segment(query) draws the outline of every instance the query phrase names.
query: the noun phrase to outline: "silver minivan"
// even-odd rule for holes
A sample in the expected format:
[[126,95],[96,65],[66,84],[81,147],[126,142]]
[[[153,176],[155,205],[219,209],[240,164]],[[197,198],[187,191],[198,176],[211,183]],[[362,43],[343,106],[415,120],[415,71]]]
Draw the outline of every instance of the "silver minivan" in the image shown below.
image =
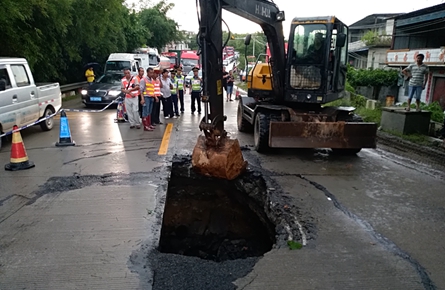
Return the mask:
[[[62,102],[60,87],[58,83],[43,84],[36,86],[34,79],[26,59],[20,58],[0,58],[0,135],[5,132],[11,131],[14,125],[23,126],[31,124],[39,120],[56,112],[61,108]],[[53,120],[50,118],[40,123],[42,130],[47,131],[53,129]],[[2,144],[2,138],[0,138],[0,149]]]

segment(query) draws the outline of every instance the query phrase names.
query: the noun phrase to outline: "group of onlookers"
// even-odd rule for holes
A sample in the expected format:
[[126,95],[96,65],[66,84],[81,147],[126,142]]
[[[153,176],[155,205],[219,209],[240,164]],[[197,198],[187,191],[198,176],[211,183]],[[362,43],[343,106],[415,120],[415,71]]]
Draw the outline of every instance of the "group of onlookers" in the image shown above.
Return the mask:
[[[161,124],[160,119],[160,110],[161,102],[165,119],[174,118],[178,118],[184,111],[184,93],[185,79],[179,66],[171,71],[165,69],[161,71],[150,68],[146,69],[146,75],[143,68],[139,68],[139,72],[137,76],[132,76],[129,69],[124,69],[124,76],[122,80],[122,91],[125,95],[125,104],[130,128],[135,128],[140,129],[141,123],[145,131],[153,131],[156,125]],[[193,115],[196,110],[195,103],[197,103],[198,109],[198,113],[201,113],[201,102],[202,80],[198,75],[198,68],[193,68],[194,75],[191,81],[191,92],[192,100],[191,111]]]

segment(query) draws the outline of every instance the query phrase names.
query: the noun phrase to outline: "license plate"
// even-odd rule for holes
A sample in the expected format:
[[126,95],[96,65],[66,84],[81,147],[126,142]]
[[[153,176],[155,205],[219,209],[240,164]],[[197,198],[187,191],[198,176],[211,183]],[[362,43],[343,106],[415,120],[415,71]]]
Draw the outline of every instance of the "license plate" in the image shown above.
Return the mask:
[[90,97],[90,101],[100,101],[103,99],[100,97]]

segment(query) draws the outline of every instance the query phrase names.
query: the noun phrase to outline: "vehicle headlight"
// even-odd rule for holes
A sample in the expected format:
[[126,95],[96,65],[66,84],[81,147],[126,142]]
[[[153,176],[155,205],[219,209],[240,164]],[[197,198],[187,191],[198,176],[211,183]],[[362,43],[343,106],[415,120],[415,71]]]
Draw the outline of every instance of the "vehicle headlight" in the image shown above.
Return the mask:
[[118,96],[121,92],[122,91],[118,91],[110,90],[109,92],[108,90],[108,95],[113,96]]
[[84,89],[82,90],[81,91],[82,96],[83,95],[87,95],[88,91]]

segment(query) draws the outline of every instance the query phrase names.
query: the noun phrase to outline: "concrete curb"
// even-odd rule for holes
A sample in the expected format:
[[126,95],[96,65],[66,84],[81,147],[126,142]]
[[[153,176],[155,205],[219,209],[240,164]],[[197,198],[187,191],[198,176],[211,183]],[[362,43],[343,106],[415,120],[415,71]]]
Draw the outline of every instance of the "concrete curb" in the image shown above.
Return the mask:
[[416,151],[417,154],[422,155],[426,157],[434,157],[435,159],[440,158],[445,159],[445,148],[441,147],[441,145],[435,145],[438,141],[435,140],[440,140],[441,143],[443,140],[430,138],[431,142],[427,145],[422,145],[405,140],[401,138],[382,131],[377,131],[377,143],[393,147],[400,150],[407,151]]

